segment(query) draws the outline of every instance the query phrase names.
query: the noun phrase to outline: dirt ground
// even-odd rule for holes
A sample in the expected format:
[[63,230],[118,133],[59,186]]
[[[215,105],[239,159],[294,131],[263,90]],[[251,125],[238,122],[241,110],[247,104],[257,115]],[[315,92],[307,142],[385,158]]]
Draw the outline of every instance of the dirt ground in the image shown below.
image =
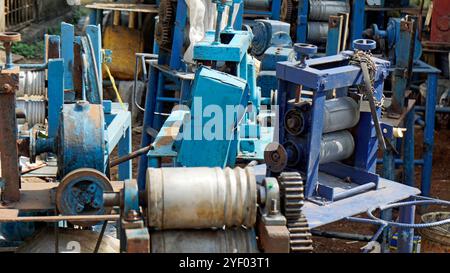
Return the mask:
[[[430,196],[446,200],[450,200],[450,167],[449,163],[450,159],[450,130],[444,129],[435,132],[435,145],[433,157],[432,187]],[[362,248],[366,243],[359,241],[338,239],[313,236],[314,247],[314,251],[320,253],[331,253],[335,252],[344,253],[360,253]],[[376,231],[376,226],[368,225],[346,221],[343,220],[318,228],[322,231],[333,231],[366,235],[373,235]],[[416,158],[420,158],[422,150],[423,131],[416,127]],[[140,147],[141,134],[133,132],[133,146],[135,150]],[[416,169],[416,186],[420,188],[420,175],[421,171],[418,166]],[[439,208],[430,206],[426,211],[446,210],[449,208]],[[133,162],[133,167],[134,177],[136,176],[137,168],[137,158]],[[113,175],[118,172],[113,168],[112,173]],[[417,214],[417,222],[420,218],[419,212]]]
[[[441,199],[450,200],[450,130],[440,130],[435,132],[435,144],[433,156],[432,184],[431,191],[431,196]],[[365,242],[347,240],[335,239],[313,236],[313,239],[315,252],[323,252],[327,253],[338,252],[350,253],[361,252],[360,248],[366,244]],[[320,228],[320,230],[333,231],[371,235],[375,232],[375,228],[371,225],[367,225],[346,221],[339,221]],[[423,131],[416,128],[416,134],[415,138],[416,143],[415,148],[416,158],[420,157],[422,151]],[[422,212],[449,210],[450,208],[431,206]],[[416,169],[416,186],[420,188],[420,176],[421,170],[418,166]],[[420,218],[419,211],[416,216],[416,223]]]

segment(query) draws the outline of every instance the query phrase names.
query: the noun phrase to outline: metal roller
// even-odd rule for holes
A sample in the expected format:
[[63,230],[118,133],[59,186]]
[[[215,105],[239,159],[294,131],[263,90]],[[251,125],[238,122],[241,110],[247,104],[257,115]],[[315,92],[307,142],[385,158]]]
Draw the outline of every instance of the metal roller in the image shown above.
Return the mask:
[[350,7],[347,1],[333,1],[313,0],[309,0],[309,20],[320,21],[327,21],[331,15],[336,15],[339,13],[350,13]]
[[355,148],[354,138],[348,130],[341,131],[325,134],[322,136],[322,140],[320,154],[320,163],[326,163],[336,161],[340,161],[348,158],[352,155]]
[[42,96],[29,96],[17,98],[16,103],[16,109],[21,110],[26,114],[26,122],[28,122],[30,128],[37,124],[45,124],[46,112],[46,99]]
[[257,246],[255,233],[253,229],[249,229],[237,228],[238,229],[215,230],[183,230],[177,231],[173,230],[167,231],[160,231],[152,232],[150,236],[151,240],[151,252],[154,253],[255,253],[259,252]]
[[360,114],[359,111],[359,105],[352,98],[348,97],[342,97],[340,98],[331,99],[326,101],[324,109],[323,126],[323,133],[327,133],[346,129],[354,127],[359,121]]
[[[291,167],[295,167],[299,164],[306,164],[307,158],[306,139],[301,138],[297,138],[294,140],[290,140],[281,145],[275,143],[269,144],[272,145],[272,150],[265,153],[265,160],[268,167],[271,171],[280,172],[288,166]],[[346,130],[335,132],[323,134],[320,150],[320,158],[319,162],[320,164],[344,160],[348,158],[353,154],[355,147],[354,139],[350,132]]]
[[[320,164],[343,160],[349,158],[353,153],[355,146],[353,137],[349,131],[344,130],[342,131],[334,132],[326,134],[323,134],[322,139],[320,151]],[[305,163],[307,156],[305,147],[307,143],[303,140],[298,142],[290,141],[286,142],[283,146],[284,146],[287,160],[286,164],[291,167],[295,166],[300,163]]]
[[[359,105],[351,97],[341,97],[328,100],[325,102],[323,118],[323,133],[327,133],[346,129],[354,127],[359,121]],[[296,108],[288,111],[285,115],[285,128],[288,133],[295,136],[302,134],[307,127],[305,123],[308,119],[309,112],[305,112]]]
[[257,207],[256,178],[252,168],[224,168],[226,169],[200,167],[198,168],[148,168],[146,186],[148,223],[149,227],[163,229],[214,228],[243,226],[251,227],[255,224]]
[[327,41],[328,31],[328,22],[308,22],[308,24],[307,39],[309,43],[324,43]]
[[45,73],[44,69],[39,71],[21,71],[19,75],[19,89],[16,95],[20,97],[27,95],[30,96],[46,96],[45,79]]
[[257,10],[269,10],[271,7],[271,0],[244,0],[244,7],[248,9]]

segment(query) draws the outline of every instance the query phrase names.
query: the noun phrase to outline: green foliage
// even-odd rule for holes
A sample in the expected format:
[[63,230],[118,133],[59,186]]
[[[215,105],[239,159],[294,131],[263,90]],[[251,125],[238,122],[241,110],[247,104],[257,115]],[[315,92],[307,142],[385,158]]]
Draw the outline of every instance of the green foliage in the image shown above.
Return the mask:
[[90,9],[84,8],[86,7],[77,6],[72,9],[73,18],[72,16],[72,23],[75,25],[77,25],[80,19],[85,16],[88,16],[90,12]]
[[21,55],[28,59],[36,58],[40,58],[43,57],[44,51],[44,41],[37,41],[39,42],[31,43],[32,44],[22,42],[14,43],[12,47],[12,52],[15,54]]

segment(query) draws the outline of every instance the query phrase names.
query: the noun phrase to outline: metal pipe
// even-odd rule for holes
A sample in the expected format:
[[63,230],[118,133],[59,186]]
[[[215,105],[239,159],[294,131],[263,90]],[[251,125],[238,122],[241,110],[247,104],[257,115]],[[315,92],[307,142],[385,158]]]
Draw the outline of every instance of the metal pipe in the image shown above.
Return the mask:
[[[440,106],[436,105],[435,110],[435,112],[440,113],[450,113],[450,107],[446,106]],[[415,111],[418,112],[424,112],[426,111],[426,107],[424,106],[415,106]]]
[[372,182],[370,182],[345,191],[337,194],[335,196],[332,201],[336,201],[347,198],[372,189],[376,187],[376,184]]
[[333,238],[351,240],[363,241],[367,242],[371,240],[371,236],[365,235],[356,234],[340,232],[330,231],[322,231],[314,229],[311,230],[312,235],[317,236],[328,238]]
[[111,159],[110,166],[111,167],[112,167],[116,166],[133,159],[139,156],[144,155],[153,148],[153,145],[149,145],[149,146],[141,148],[125,156],[112,160]]
[[116,215],[69,215],[61,216],[32,216],[14,217],[0,218],[0,223],[15,222],[48,222],[71,221],[113,221],[121,219],[119,214],[118,214]]

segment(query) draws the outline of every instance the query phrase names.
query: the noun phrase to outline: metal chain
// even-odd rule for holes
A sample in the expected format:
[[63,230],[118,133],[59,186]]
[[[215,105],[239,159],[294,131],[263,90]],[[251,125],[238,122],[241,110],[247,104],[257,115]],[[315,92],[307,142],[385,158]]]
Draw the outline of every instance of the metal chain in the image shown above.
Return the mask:
[[[383,105],[385,96],[382,93],[382,97],[380,101],[377,100],[374,95],[375,93],[374,84],[376,72],[376,65],[374,61],[372,59],[372,55],[370,52],[366,52],[361,50],[356,50],[349,63],[349,64],[359,66],[363,61],[367,65],[369,72],[371,84],[371,89],[370,94],[366,94],[367,95],[372,95],[376,104],[377,107],[382,107]],[[358,86],[358,90],[362,93],[365,94],[365,86]]]

